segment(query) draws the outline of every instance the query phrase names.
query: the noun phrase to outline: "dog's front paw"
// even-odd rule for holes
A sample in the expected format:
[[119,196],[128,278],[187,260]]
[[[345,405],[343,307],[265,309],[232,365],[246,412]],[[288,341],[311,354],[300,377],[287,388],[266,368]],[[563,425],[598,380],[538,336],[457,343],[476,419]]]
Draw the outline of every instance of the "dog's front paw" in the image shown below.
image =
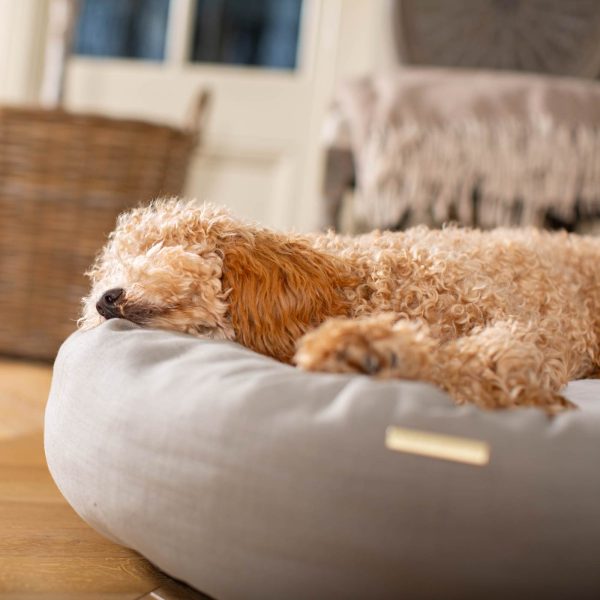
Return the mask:
[[356,321],[337,319],[333,319],[328,321],[318,329],[304,336],[300,341],[294,361],[297,365],[306,370],[340,373],[360,373],[375,375],[398,366],[398,357],[391,347],[386,347],[385,340],[392,336],[388,327],[385,331],[376,331],[366,326],[366,321]]
[[304,336],[300,341],[294,361],[297,365],[306,370],[338,373],[359,373],[384,377],[393,377],[416,379],[422,374],[424,362],[428,360],[428,356],[421,343],[424,339],[416,324],[404,321],[396,323],[397,318],[392,315],[382,315],[375,317],[352,320],[342,319],[331,319],[316,330]]
[[543,409],[548,415],[553,416],[572,410],[577,410],[579,407],[559,393],[547,390],[542,390],[540,389],[526,395],[525,400],[527,405],[537,406]]
[[479,390],[479,392],[466,394],[460,391],[450,390],[457,403],[462,404],[471,402],[485,409],[512,409],[528,407],[536,407],[542,410],[549,416],[555,416],[564,412],[580,408],[558,392],[540,387],[522,387],[510,393],[497,388],[485,390]]

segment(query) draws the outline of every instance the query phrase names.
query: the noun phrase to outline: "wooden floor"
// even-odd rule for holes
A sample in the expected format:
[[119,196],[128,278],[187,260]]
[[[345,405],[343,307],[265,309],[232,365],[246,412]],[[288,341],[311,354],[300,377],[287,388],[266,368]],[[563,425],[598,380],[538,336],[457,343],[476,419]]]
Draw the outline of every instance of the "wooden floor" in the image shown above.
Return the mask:
[[146,598],[160,599],[201,597],[187,588],[181,588],[135,553],[106,540],[84,523],[67,504],[54,484],[46,466],[43,449],[43,414],[51,377],[51,367],[19,362],[0,360],[0,599],[5,600],[124,600]]

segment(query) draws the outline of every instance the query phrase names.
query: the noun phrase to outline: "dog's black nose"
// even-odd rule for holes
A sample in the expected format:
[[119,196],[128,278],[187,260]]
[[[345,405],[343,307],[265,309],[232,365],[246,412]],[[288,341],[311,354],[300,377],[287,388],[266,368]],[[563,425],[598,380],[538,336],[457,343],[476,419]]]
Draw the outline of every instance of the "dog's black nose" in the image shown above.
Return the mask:
[[105,292],[101,299],[102,302],[106,305],[114,305],[117,301],[122,295],[124,291],[122,288],[115,288]]
[[99,314],[108,319],[120,317],[121,315],[117,307],[118,301],[122,296],[124,291],[122,288],[114,288],[105,292],[97,303],[96,308]]

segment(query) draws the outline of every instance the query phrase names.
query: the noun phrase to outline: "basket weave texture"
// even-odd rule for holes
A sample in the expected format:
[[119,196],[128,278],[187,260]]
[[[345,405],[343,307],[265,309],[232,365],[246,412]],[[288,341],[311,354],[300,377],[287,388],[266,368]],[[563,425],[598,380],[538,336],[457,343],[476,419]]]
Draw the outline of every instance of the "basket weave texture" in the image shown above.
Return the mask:
[[188,163],[197,141],[197,133],[139,121],[73,114],[60,110],[29,109],[6,107],[0,109],[0,354],[48,360],[53,358],[61,342],[75,329],[81,301],[87,290],[88,284],[84,274],[114,227],[117,215],[124,210],[153,198],[180,194],[184,185]]

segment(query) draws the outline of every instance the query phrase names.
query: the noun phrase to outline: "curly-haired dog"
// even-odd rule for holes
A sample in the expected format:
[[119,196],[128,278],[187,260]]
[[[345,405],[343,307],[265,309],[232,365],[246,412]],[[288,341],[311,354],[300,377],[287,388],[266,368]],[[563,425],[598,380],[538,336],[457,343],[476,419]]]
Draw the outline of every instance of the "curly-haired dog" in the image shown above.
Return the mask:
[[536,404],[552,411],[568,405],[558,392],[568,380],[592,375],[600,366],[600,240],[561,233],[552,234],[529,230],[500,230],[485,232],[453,228],[438,231],[418,228],[401,233],[377,232],[359,237],[283,234],[238,221],[222,209],[167,199],[122,215],[90,274],[93,289],[84,302],[83,328],[117,316],[144,326],[175,330],[200,336],[237,341],[258,352],[314,371],[355,372],[433,382],[450,393],[458,403],[470,402],[489,408]]

